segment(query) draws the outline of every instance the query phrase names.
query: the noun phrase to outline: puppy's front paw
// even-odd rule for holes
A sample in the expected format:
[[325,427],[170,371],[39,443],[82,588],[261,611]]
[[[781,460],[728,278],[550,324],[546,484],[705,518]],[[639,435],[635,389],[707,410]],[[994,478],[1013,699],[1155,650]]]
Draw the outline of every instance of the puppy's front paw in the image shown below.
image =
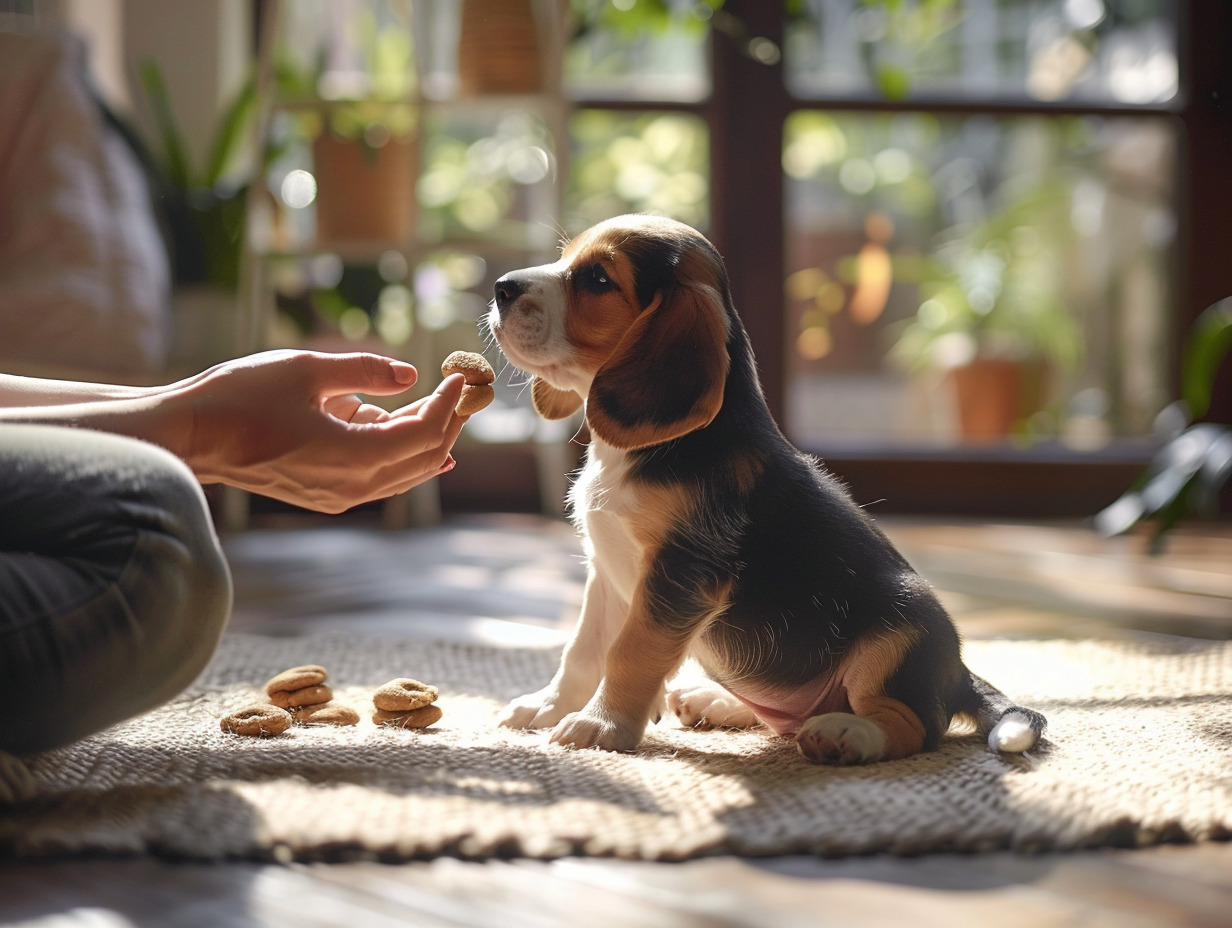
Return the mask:
[[851,765],[875,762],[883,756],[887,739],[881,728],[869,720],[847,713],[828,713],[807,719],[796,737],[797,746],[802,756],[815,763],[834,765]]
[[748,707],[723,687],[702,685],[673,690],[668,693],[667,704],[670,711],[674,712],[683,726],[698,729],[721,728],[750,728],[760,723]]
[[569,714],[556,726],[550,738],[550,743],[575,748],[586,748],[597,747],[605,750],[625,752],[634,750],[640,742],[644,728],[620,723],[593,711],[583,711]]
[[570,705],[554,687],[549,686],[539,691],[525,695],[514,700],[507,705],[499,721],[500,726],[518,729],[528,729],[547,728],[555,725],[567,714],[581,705]]

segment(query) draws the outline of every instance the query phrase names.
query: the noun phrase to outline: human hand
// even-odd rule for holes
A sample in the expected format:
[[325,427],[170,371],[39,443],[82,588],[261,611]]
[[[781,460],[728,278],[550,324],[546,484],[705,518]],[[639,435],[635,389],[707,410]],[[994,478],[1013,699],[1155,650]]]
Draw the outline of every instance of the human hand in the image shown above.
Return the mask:
[[464,379],[458,374],[445,379],[433,394],[392,412],[362,401],[356,394],[395,395],[415,384],[416,372],[409,364],[372,354],[331,355],[300,351],[274,351],[226,362],[168,389],[190,412],[190,424],[177,450],[203,482],[221,482],[312,509],[333,513],[401,492],[454,468],[450,452],[465,420],[454,413]]

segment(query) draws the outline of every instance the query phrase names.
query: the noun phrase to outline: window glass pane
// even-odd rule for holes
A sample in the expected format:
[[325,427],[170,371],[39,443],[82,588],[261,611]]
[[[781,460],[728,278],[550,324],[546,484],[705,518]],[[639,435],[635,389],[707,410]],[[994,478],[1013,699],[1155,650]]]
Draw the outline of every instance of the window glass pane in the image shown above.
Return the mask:
[[786,38],[787,85],[799,98],[874,96],[897,99],[937,96],[968,100],[992,98],[1127,104],[1157,104],[1174,99],[1178,88],[1176,5],[1160,0],[829,0],[802,0],[803,14],[792,18]]
[[[1170,119],[1150,117],[937,117],[928,115],[797,112],[789,119],[784,148],[788,234],[788,423],[797,439],[947,445],[968,441],[1059,439],[1077,448],[1098,448],[1114,437],[1143,434],[1165,402],[1169,273],[1175,226],[1172,186],[1175,131]],[[1008,408],[999,414],[991,407],[996,371],[1019,379]],[[978,376],[981,407],[960,407],[958,386]]]
[[412,98],[417,85],[412,33],[412,3],[408,0],[367,0],[361,3],[339,3],[328,0],[297,0],[283,5],[278,20],[280,31],[276,52],[279,97],[283,98],[317,100],[403,100]]
[[422,142],[424,165],[416,185],[421,239],[431,242],[478,239],[498,242],[507,247],[536,249],[551,248],[556,239],[553,230],[544,228],[540,218],[556,211],[557,158],[553,138],[541,114],[531,109],[516,109],[500,103],[484,105],[464,102],[427,109]]
[[563,64],[565,93],[575,98],[692,101],[706,97],[710,88],[706,56],[709,16],[719,0],[667,0],[663,2],[592,0],[571,0],[575,35],[566,48]]
[[700,117],[670,112],[631,112],[584,109],[576,112],[569,123],[574,157],[568,178],[565,202],[565,227],[572,233],[615,215],[628,212],[651,212],[675,218],[705,230],[709,223],[708,134],[705,122]]

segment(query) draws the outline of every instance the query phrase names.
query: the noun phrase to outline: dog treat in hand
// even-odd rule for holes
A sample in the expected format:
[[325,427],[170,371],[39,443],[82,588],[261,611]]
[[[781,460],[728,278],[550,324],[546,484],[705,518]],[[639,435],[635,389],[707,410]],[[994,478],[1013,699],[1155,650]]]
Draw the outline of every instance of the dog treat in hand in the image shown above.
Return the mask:
[[465,351],[453,351],[442,363],[441,371],[445,377],[455,373],[462,373],[467,384],[476,385],[491,384],[495,378],[493,370],[487,360],[481,354]]
[[285,709],[292,709],[327,703],[333,698],[332,688],[324,684],[308,686],[293,690],[277,691],[269,695],[270,703]]
[[409,678],[397,678],[384,684],[374,692],[373,701],[376,708],[393,712],[403,712],[417,709],[435,702],[439,696],[437,688]]
[[444,359],[441,369],[443,377],[459,372],[464,375],[465,385],[455,411],[460,416],[469,416],[481,410],[491,403],[495,394],[491,385],[495,378],[494,372],[487,360],[480,354],[463,351],[455,351]]
[[318,665],[303,665],[288,669],[272,677],[265,685],[265,692],[271,696],[277,692],[292,691],[324,683],[328,675],[326,670]]
[[291,713],[286,710],[270,704],[258,704],[241,709],[222,718],[219,725],[223,731],[246,736],[264,736],[280,734],[290,728],[292,723]]

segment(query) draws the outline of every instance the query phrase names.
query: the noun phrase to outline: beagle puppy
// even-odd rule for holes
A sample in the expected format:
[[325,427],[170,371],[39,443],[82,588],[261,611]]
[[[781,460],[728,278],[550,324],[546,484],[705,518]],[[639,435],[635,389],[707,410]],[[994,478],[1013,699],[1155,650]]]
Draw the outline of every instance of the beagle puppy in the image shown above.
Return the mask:
[[[553,728],[550,741],[566,746],[633,751],[666,702],[685,726],[762,726],[794,739],[805,758],[823,764],[862,764],[934,749],[956,715],[976,725],[996,751],[1023,752],[1037,744],[1046,722],[1038,712],[1018,706],[963,665],[958,632],[932,591],[822,464],[794,449],[773,422],[761,389],[748,338],[733,306],[724,264],[713,245],[694,229],[669,219],[639,215],[608,219],[572,240],[555,263],[509,273],[499,279],[486,324],[511,363],[532,376],[532,404],[547,419],[565,418],[583,407],[592,440],[570,495],[572,516],[583,539],[589,567],[580,618],[554,677],[544,688],[510,703],[501,722],[513,728]],[[666,684],[687,656],[696,658],[714,684],[666,693]]]

